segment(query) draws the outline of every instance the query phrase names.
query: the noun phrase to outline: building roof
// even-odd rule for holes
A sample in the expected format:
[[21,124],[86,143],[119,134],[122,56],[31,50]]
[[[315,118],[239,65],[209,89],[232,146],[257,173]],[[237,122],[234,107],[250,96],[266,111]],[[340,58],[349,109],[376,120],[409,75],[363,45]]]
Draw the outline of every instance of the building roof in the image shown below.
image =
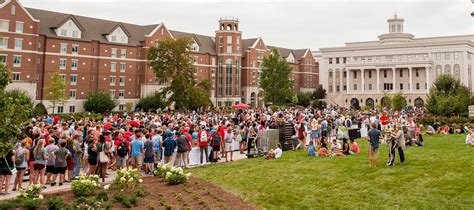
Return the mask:
[[54,37],[61,38],[54,33],[54,29],[60,26],[69,19],[73,18],[73,21],[77,21],[83,29],[81,40],[90,41],[108,42],[105,35],[120,25],[122,25],[126,32],[130,35],[128,44],[136,46],[141,44],[144,40],[146,35],[148,35],[151,31],[159,25],[159,24],[143,26],[132,24],[100,19],[75,15],[55,12],[31,8],[26,8],[33,17],[41,21],[40,26],[40,34],[50,37]]
[[244,51],[248,49],[254,45],[254,43],[259,39],[257,38],[252,38],[250,39],[242,39],[242,51]]
[[199,46],[199,52],[202,53],[208,53],[212,55],[214,55],[216,54],[215,43],[214,38],[209,36],[202,35],[191,33],[176,31],[170,30],[170,32],[175,38],[182,37],[187,37],[195,39]]
[[296,49],[298,50],[293,50],[294,54],[296,58],[297,59],[301,59],[305,54],[308,50],[309,49]]

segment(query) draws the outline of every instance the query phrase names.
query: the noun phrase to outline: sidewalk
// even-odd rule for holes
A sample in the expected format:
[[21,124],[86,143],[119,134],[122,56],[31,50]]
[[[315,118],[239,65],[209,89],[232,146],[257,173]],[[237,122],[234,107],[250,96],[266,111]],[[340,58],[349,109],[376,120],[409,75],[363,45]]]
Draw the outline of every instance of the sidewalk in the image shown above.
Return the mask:
[[[64,183],[64,185],[60,186],[57,185],[52,187],[48,185],[47,185],[45,190],[43,190],[43,194],[47,195],[52,193],[56,193],[71,190],[71,183]],[[198,161],[200,157],[194,150],[193,151],[190,155],[190,159],[192,159],[190,166],[191,168],[198,167],[206,165],[208,165],[208,163],[206,163],[202,165],[198,164]],[[11,191],[11,190],[13,186],[12,184],[10,187],[10,194],[6,195],[0,195],[0,201],[9,200],[15,199],[16,197],[19,193],[18,191]],[[109,173],[108,177],[105,180],[105,184],[107,184],[112,183],[116,176],[116,172],[112,170],[108,170],[107,173]],[[246,154],[240,154],[240,152],[236,150],[233,154],[233,160],[236,161],[246,159]],[[226,163],[225,158],[221,158],[221,160],[217,163]],[[29,182],[24,182],[23,185],[24,189],[28,186]],[[172,163],[174,163],[175,157],[172,158]],[[146,176],[143,173],[142,176]],[[230,159],[229,157],[229,161],[230,163]]]

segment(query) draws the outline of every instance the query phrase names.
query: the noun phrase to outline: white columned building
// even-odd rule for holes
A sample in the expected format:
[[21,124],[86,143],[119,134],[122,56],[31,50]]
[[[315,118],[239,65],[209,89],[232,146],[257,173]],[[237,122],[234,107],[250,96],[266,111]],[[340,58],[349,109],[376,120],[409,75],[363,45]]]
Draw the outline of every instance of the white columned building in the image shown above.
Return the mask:
[[[381,104],[384,94],[394,94],[400,92],[406,96],[408,105],[423,106],[426,100],[426,96],[434,80],[441,74],[450,74],[457,78],[474,93],[474,88],[472,84],[474,77],[472,70],[474,62],[474,34],[463,35],[421,38],[415,38],[411,33],[405,33],[403,28],[404,20],[396,15],[388,20],[388,33],[380,35],[376,41],[346,43],[344,47],[321,48],[319,52],[313,53],[320,66],[320,83],[327,92],[327,99],[335,104],[347,107],[353,106],[357,107],[369,106]],[[336,75],[342,76],[336,80]]]

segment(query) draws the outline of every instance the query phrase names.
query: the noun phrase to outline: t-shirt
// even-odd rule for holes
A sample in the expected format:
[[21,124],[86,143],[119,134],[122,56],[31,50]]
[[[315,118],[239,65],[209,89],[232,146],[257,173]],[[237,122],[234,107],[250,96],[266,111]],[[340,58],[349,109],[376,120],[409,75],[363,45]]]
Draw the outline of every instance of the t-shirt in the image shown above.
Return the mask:
[[315,149],[314,145],[309,145],[308,148],[307,155],[310,156],[315,156]]
[[184,135],[180,135],[182,136],[178,137],[176,141],[177,141],[178,151],[179,152],[187,152],[189,149],[186,136]]
[[152,138],[154,149],[155,152],[159,153],[161,149],[162,137],[161,135],[156,135]]
[[370,145],[373,148],[379,148],[379,139],[381,135],[381,133],[378,129],[374,129],[372,128],[368,133]]
[[232,133],[227,133],[226,131],[224,141],[227,143],[231,143],[233,142],[234,134]]
[[[41,164],[45,165],[46,163],[46,159],[45,161],[44,156],[47,156],[48,154],[45,148],[41,148],[43,149],[38,153],[40,154],[34,155],[36,165],[37,164]],[[36,149],[32,150],[35,151],[35,150]]]
[[146,140],[144,144],[145,152],[145,157],[152,157],[154,154],[154,144],[152,140]]
[[[48,155],[53,153],[59,149],[58,146],[50,144],[46,148],[46,152],[47,150]],[[55,160],[52,158],[48,158],[47,163],[46,161],[46,165],[50,166],[55,165]]]
[[167,156],[171,156],[173,154],[174,150],[175,149],[177,144],[175,140],[173,138],[169,137],[168,138],[167,137],[163,143],[164,151],[164,155]]
[[134,139],[131,143],[131,149],[133,158],[134,157],[142,156],[142,150],[144,147],[143,141]]
[[357,143],[354,141],[352,145],[352,149],[354,153],[359,154],[360,154],[360,148],[359,148]]
[[55,161],[54,167],[67,167],[66,156],[67,155],[69,151],[65,148],[60,148],[54,152],[55,156],[56,156]]
[[275,159],[281,158],[282,154],[282,150],[280,148],[276,148],[278,149],[275,149]]

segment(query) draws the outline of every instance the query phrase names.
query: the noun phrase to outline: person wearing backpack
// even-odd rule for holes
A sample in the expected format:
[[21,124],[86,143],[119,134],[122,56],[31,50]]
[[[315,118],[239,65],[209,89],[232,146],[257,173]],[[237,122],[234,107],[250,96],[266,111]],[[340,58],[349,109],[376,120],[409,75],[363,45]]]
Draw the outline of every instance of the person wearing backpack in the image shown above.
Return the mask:
[[[214,135],[212,137],[212,143],[213,155],[214,153],[213,159],[215,163],[218,161],[218,155],[221,147],[222,141],[222,139],[219,133],[215,132],[214,131]],[[218,130],[216,126],[215,130]]]
[[27,149],[27,145],[28,145],[27,141],[23,140],[20,144],[20,148],[16,150],[14,157],[14,163],[17,170],[17,172],[12,190],[14,191],[22,189],[23,178],[25,171],[27,167],[27,160],[29,160],[30,156],[29,150]]
[[[200,163],[203,164],[203,155],[205,158],[207,163],[209,162],[208,145],[209,147],[208,139],[208,135],[207,131],[206,131],[200,127],[197,127],[198,136],[197,134],[199,149],[200,147]],[[204,155],[205,153],[205,157]]]
[[119,143],[117,147],[117,154],[116,161],[116,165],[119,170],[125,167],[127,162],[128,156],[130,150],[130,146],[126,140],[122,138]]

